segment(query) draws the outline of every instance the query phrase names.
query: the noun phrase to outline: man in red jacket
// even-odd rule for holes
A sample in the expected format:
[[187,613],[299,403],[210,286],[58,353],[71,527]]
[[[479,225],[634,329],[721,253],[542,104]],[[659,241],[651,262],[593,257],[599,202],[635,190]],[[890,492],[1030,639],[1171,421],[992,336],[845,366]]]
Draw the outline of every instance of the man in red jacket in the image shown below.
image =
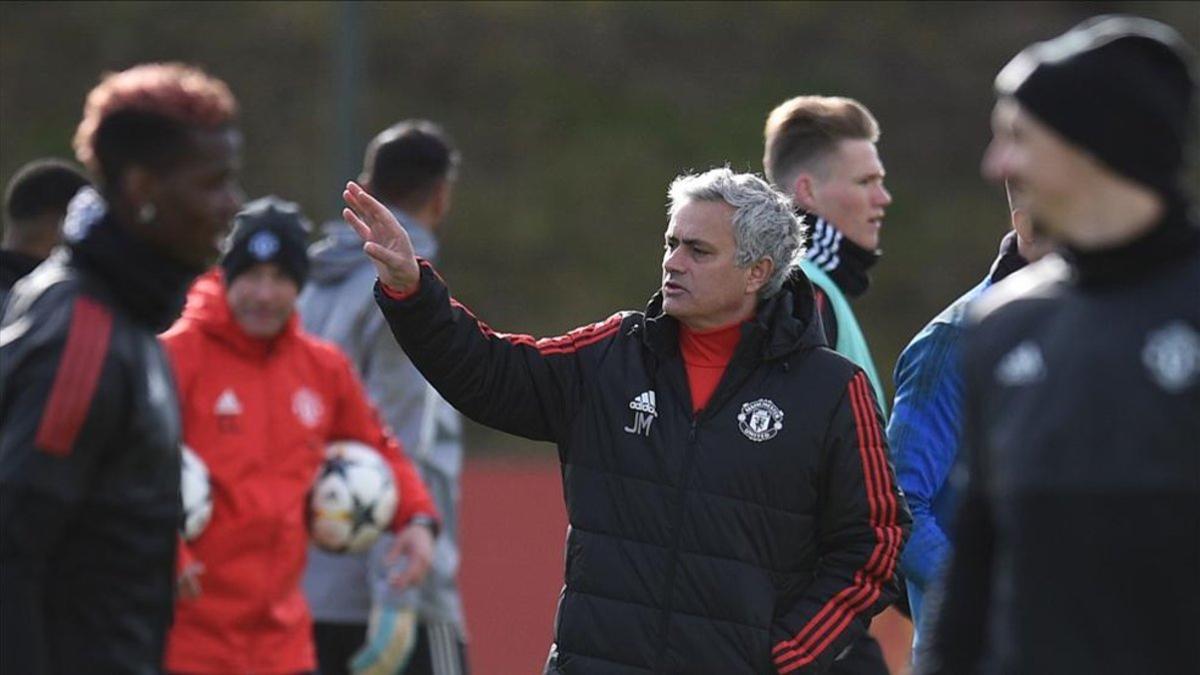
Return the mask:
[[354,439],[379,449],[393,467],[401,500],[391,526],[399,533],[391,555],[408,557],[410,564],[394,581],[399,587],[419,582],[429,567],[437,524],[434,503],[397,442],[382,427],[347,359],[336,347],[301,331],[294,306],[307,273],[304,220],[296,205],[269,197],[250,204],[239,216],[221,265],[193,285],[182,317],[162,338],[174,366],[182,409],[184,440],[209,465],[215,509],[206,530],[180,553],[180,600],[168,641],[166,670],[189,673],[311,673],[316,667],[310,614],[300,586],[308,543],[305,501],[329,441]]

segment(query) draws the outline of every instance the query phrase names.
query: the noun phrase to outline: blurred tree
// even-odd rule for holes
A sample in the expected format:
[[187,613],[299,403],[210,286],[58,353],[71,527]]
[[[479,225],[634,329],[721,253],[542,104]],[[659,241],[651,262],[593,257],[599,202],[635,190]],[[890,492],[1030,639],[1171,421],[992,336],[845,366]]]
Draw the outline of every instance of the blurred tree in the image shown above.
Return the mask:
[[[737,170],[761,170],[761,133],[765,115],[776,103],[799,93],[843,94],[863,100],[884,126],[881,147],[895,201],[883,230],[884,255],[858,313],[889,382],[891,365],[909,338],[929,317],[981,277],[1008,222],[1003,192],[979,179],[978,163],[988,139],[993,75],[1021,48],[1097,13],[1130,12],[1165,20],[1200,47],[1200,4],[1161,2],[866,3],[362,3],[357,14],[364,58],[356,131],[363,139],[404,116],[438,119],[457,139],[465,158],[453,219],[445,236],[445,273],[458,296],[498,329],[547,334],[602,318],[616,309],[640,307],[657,284],[667,185],[678,172],[728,163]],[[315,221],[332,216],[331,198],[349,176],[337,166],[335,106],[339,13],[334,3],[134,2],[0,3],[0,177],[38,155],[71,156],[70,141],[85,94],[101,72],[148,60],[181,60],[201,64],[229,82],[242,104],[246,147],[245,184],[251,197],[272,192],[303,203]],[[526,447],[524,443],[476,430],[476,447]]]

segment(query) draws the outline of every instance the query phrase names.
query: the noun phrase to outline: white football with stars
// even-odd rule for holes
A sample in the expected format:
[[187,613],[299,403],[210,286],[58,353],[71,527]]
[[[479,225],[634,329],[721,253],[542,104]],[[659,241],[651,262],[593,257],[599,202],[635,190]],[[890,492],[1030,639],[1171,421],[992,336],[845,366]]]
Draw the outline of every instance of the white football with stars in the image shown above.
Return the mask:
[[388,526],[395,512],[399,499],[399,493],[390,467],[381,455],[365,444],[355,441],[343,440],[330,443],[325,450],[326,458],[317,476],[309,496],[310,532],[312,539],[317,546],[330,552],[351,553],[367,550]]

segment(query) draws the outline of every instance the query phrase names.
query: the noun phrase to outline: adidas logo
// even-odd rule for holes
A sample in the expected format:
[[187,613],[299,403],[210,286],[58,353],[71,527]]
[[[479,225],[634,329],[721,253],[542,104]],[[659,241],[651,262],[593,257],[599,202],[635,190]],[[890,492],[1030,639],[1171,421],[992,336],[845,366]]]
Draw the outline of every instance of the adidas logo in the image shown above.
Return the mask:
[[631,410],[647,413],[653,416],[657,417],[656,406],[656,395],[653,389],[640,394],[630,401],[629,406]]
[[1017,386],[1031,383],[1041,379],[1045,371],[1045,365],[1040,348],[1031,341],[1025,341],[1020,344],[1001,359],[995,370],[995,377],[998,383],[1009,386]]
[[214,408],[214,413],[219,416],[227,416],[240,415],[243,411],[239,400],[232,389],[228,388],[221,393],[216,402]]

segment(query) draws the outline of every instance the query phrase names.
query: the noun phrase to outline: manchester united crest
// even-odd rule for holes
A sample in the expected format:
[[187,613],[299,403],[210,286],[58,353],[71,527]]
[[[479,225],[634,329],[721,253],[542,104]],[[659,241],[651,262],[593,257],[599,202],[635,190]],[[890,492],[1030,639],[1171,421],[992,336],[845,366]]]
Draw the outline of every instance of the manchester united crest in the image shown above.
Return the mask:
[[1181,393],[1200,377],[1200,334],[1183,321],[1175,321],[1149,334],[1142,352],[1142,361],[1154,381],[1168,393]]
[[784,414],[774,402],[768,399],[759,399],[754,401],[743,404],[737,418],[740,430],[749,439],[756,442],[762,442],[774,438],[782,428],[782,422]]
[[309,428],[315,428],[319,423],[324,411],[320,397],[310,389],[306,387],[302,387],[293,394],[292,409],[299,421]]

